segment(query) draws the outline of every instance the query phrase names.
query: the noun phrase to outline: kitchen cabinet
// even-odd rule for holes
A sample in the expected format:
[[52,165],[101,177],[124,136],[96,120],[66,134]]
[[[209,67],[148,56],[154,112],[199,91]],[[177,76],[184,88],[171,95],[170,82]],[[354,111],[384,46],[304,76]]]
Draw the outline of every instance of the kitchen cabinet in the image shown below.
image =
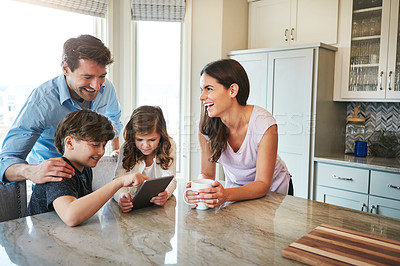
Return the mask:
[[[343,150],[342,130],[344,133],[344,126],[340,117],[345,117],[345,107],[332,102],[335,48],[324,44],[314,46],[301,46],[293,48],[261,49],[234,51],[229,54],[230,58],[237,60],[243,65],[249,77],[250,83],[250,95],[248,104],[263,104],[259,106],[266,108],[275,117],[278,127],[278,154],[285,162],[292,176],[293,183],[296,196],[308,198],[312,195],[313,180],[312,175],[311,158],[316,153],[338,152]],[[325,142],[328,137],[332,141],[329,143]]]
[[373,213],[381,215],[395,218],[400,219],[400,201],[379,197],[371,196],[370,194],[369,199],[370,212]]
[[237,54],[230,57],[238,61],[239,61],[246,71],[249,79],[251,91],[248,99],[246,103],[257,105],[266,108],[267,106],[267,57],[268,53],[265,52],[261,53],[253,53],[249,52],[251,53]]
[[349,208],[373,213],[400,219],[400,174],[373,170],[364,169],[348,166],[315,162],[315,177],[317,181],[316,200],[327,203]]
[[317,201],[318,201],[334,205],[345,207],[352,209],[364,211],[368,211],[368,195],[344,190],[340,190],[328,187],[320,186],[319,188],[318,186]]
[[400,100],[400,55],[399,46],[400,42],[399,35],[400,31],[399,22],[399,0],[355,0],[353,1],[340,1],[339,32],[339,37],[335,83],[335,91],[334,100],[345,101],[377,101],[394,102]]
[[338,16],[338,0],[262,0],[249,3],[249,48],[281,47],[283,46],[322,42],[329,44],[334,44],[337,42]]

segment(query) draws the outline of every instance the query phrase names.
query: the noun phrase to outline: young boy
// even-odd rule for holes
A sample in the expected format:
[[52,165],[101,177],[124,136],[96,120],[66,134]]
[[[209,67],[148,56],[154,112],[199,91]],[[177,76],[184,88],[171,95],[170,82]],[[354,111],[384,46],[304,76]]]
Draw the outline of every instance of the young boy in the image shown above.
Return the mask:
[[50,182],[36,185],[33,191],[26,215],[33,215],[55,210],[61,219],[69,226],[75,226],[85,221],[95,214],[121,187],[139,187],[147,178],[140,174],[130,174],[119,177],[92,193],[92,169],[104,154],[107,141],[113,139],[114,135],[114,130],[110,121],[104,116],[89,110],[78,110],[70,113],[60,121],[57,127],[55,135],[55,145],[58,151],[63,155],[63,159],[75,169],[75,175],[71,178],[65,178],[60,182]]

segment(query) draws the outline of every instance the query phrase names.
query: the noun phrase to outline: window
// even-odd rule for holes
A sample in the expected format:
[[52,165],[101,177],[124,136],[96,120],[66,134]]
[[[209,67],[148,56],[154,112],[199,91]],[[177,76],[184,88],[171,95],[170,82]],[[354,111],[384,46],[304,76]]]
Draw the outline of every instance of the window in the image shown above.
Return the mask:
[[147,105],[156,105],[162,108],[168,128],[168,133],[175,141],[177,145],[177,172],[180,168],[179,159],[180,133],[179,135],[180,109],[181,51],[181,22],[158,22],[140,21],[136,23],[136,85],[136,106]]
[[8,0],[2,0],[0,3],[0,35],[2,39],[0,43],[0,58],[1,58],[0,71],[0,112],[3,116],[0,119],[0,148],[13,121],[32,90],[39,85],[52,78],[61,74],[61,60],[63,43],[69,38],[77,36],[81,34],[94,34],[94,26],[96,19],[91,16],[74,13]]

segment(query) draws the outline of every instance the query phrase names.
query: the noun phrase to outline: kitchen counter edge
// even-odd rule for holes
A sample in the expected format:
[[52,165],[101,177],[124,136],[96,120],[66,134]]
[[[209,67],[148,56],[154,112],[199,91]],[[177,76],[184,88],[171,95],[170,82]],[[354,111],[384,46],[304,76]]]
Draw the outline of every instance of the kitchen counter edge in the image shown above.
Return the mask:
[[396,173],[400,174],[400,158],[389,158],[368,156],[366,157],[357,157],[353,155],[345,154],[329,154],[331,155],[317,156],[314,157],[314,162],[323,162],[333,164],[337,164],[345,166],[355,167],[372,170],[384,171],[389,172]]

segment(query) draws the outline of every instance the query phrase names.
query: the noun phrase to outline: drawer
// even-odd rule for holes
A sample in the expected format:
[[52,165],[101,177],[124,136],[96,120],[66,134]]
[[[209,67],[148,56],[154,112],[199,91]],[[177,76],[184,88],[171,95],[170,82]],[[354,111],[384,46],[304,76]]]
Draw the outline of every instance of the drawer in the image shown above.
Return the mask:
[[371,195],[380,196],[393,199],[400,200],[400,174],[390,173],[372,170],[371,171],[371,180],[370,193]]
[[318,185],[326,186],[336,188],[357,192],[364,193],[368,194],[369,178],[369,170],[345,166],[334,165],[330,164],[322,163],[316,163],[315,168],[315,172],[317,179]]

